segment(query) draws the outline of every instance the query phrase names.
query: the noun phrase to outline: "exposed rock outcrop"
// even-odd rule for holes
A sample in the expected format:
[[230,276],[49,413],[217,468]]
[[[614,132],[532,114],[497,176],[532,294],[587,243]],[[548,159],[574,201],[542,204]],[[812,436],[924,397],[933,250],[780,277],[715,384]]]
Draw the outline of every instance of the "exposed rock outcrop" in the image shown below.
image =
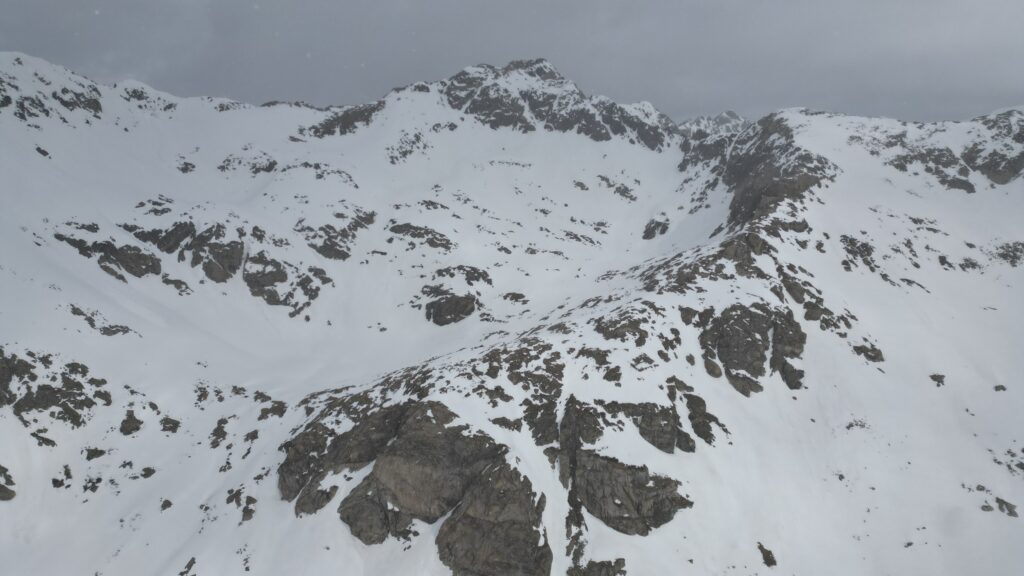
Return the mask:
[[757,303],[750,306],[734,304],[712,319],[699,337],[706,361],[719,360],[723,366],[725,376],[735,389],[745,395],[763,390],[757,379],[765,375],[766,361],[772,372],[778,372],[789,388],[796,389],[802,386],[803,371],[794,367],[790,360],[801,357],[807,337],[789,309],[773,309],[762,303]]
[[429,302],[425,305],[426,319],[440,326],[443,326],[461,321],[473,314],[478,304],[476,297],[472,295],[447,295]]
[[321,423],[314,423],[282,447],[288,455],[279,469],[279,489],[286,500],[296,499],[296,514],[312,513],[327,505],[338,488],[321,489],[321,482],[330,474],[373,464],[370,473],[342,499],[337,512],[358,539],[367,544],[379,544],[389,537],[409,538],[413,520],[433,523],[448,514],[436,538],[441,560],[457,574],[548,574],[552,556],[539,525],[545,503],[533,492],[530,481],[505,463],[505,448],[484,435],[470,433],[466,427],[455,425],[456,415],[438,401],[395,405],[364,414],[352,429],[337,436]]

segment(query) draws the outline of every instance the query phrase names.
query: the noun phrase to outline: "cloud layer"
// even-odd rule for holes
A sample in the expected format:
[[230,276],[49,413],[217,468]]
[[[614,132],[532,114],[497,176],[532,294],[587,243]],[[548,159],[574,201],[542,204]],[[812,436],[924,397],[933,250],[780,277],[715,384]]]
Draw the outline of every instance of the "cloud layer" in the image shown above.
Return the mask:
[[77,0],[0,0],[0,50],[16,50],[43,57],[105,82],[132,77],[174,94],[224,96],[255,103],[271,100],[301,100],[319,105],[359,103],[375,99],[394,86],[447,77],[465,66],[482,62],[501,64],[516,58],[546,57],[586,92],[606,95],[623,102],[647,100],[677,120],[732,109],[752,117],[789,105],[917,120],[968,118],[1007,106],[1024,105],[1024,42],[1019,24],[1024,21],[1024,3],[1019,0],[761,0],[587,1],[321,0]]

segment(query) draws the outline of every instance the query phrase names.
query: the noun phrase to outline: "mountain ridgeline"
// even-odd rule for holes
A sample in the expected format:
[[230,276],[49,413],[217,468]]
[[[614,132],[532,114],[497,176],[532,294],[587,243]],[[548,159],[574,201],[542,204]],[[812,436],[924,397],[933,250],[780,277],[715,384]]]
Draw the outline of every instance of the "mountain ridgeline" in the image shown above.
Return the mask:
[[1024,569],[1024,527],[1016,508],[1024,499],[1024,175],[1024,109],[1008,109],[968,121],[919,123],[788,108],[752,122],[730,113],[676,123],[646,103],[625,105],[584,93],[544,59],[469,67],[446,80],[410,84],[368,104],[323,109],[296,103],[245,104],[218,98],[178,98],[133,81],[107,87],[25,54],[0,53],[0,519],[0,572],[12,574],[405,574],[605,576],[663,574],[1010,574]]

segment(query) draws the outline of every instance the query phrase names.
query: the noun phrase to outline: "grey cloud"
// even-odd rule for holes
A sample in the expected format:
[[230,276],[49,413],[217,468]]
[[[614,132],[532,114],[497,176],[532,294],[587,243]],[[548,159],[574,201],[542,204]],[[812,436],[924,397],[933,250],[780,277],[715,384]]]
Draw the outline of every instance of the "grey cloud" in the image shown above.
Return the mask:
[[1024,104],[1024,47],[1019,26],[1024,20],[1024,3],[1019,0],[827,0],[525,1],[513,2],[434,0],[427,1],[215,0],[0,0],[0,49],[31,53],[106,82],[132,77],[174,94],[226,96],[246,101],[301,100],[320,105],[366,102],[395,86],[445,77],[470,64],[544,56],[585,90],[625,101],[648,100],[676,119],[733,109],[751,117],[790,105],[920,120],[969,118],[1002,107]]

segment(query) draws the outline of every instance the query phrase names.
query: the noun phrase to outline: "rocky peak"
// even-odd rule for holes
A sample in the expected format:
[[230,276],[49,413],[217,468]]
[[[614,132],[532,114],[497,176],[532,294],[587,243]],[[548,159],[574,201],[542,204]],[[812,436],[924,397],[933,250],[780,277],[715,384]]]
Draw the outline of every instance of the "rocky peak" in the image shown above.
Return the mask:
[[498,71],[500,75],[505,76],[518,72],[542,81],[561,81],[565,79],[549,61],[543,58],[537,58],[533,59],[514,60],[509,63]]
[[543,58],[514,60],[501,67],[488,64],[481,64],[465,68],[450,78],[441,81],[437,84],[455,83],[470,83],[476,85],[501,82],[506,84],[519,83],[521,89],[548,90],[563,90],[578,91],[574,84],[564,77],[551,62]]
[[514,61],[503,67],[479,66],[465,69],[449,79],[439,83],[449,106],[472,115],[492,128],[512,128],[523,133],[538,130],[579,133],[597,141],[607,141],[617,136],[654,150],[661,150],[675,132],[674,122],[645,103],[624,106],[604,97],[587,96],[573,83],[565,78],[545,59]]
[[714,135],[738,132],[750,125],[750,121],[733,111],[729,110],[713,116],[703,115],[679,123],[679,131],[684,135],[691,138],[704,138]]
[[[648,103],[621,105],[603,96],[588,96],[571,81],[562,76],[551,63],[544,59],[515,60],[502,67],[484,64],[466,68],[447,79],[430,83],[418,83],[399,90],[426,93],[440,92],[442,105],[464,114],[493,129],[510,129],[522,133],[534,132],[538,130],[579,134],[600,142],[620,138],[656,151],[664,150],[677,134],[675,123]],[[318,137],[349,134],[373,122],[376,115],[386,107],[402,105],[387,97],[376,102],[332,111],[321,123],[300,131]]]

